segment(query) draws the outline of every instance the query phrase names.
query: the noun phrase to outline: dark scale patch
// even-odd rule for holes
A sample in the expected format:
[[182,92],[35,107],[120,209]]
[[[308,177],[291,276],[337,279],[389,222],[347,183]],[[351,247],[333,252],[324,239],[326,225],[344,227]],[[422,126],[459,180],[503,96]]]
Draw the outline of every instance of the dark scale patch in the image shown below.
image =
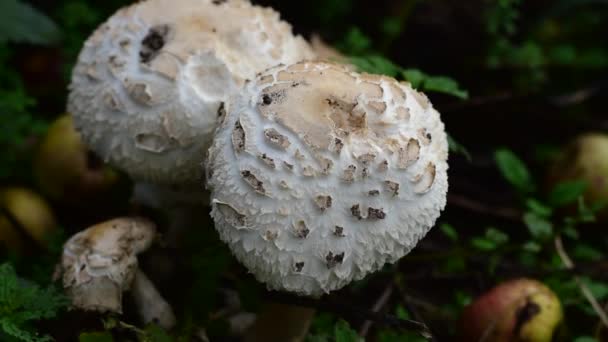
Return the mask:
[[331,207],[332,205],[332,197],[328,195],[319,195],[315,197],[314,201],[317,206],[322,212]]
[[334,267],[339,264],[342,264],[344,257],[345,253],[343,252],[335,255],[331,252],[330,252],[326,255],[325,259],[328,269],[330,269]]
[[310,231],[307,227],[304,221],[298,221],[296,225],[295,226],[295,235],[299,238],[303,239],[307,237],[310,232]]
[[392,181],[386,180],[384,183],[388,191],[392,193],[394,195],[392,196],[397,196],[399,193],[400,184],[398,183]]
[[141,63],[147,63],[151,61],[158,53],[162,49],[166,42],[166,38],[169,32],[169,25],[160,25],[150,28],[148,34],[141,40],[141,46],[139,54]]
[[368,219],[383,219],[386,217],[386,213],[384,212],[382,208],[381,209],[377,209],[369,207],[368,210]]
[[336,237],[344,237],[344,228],[340,226],[335,226],[333,233]]
[[218,106],[217,114],[220,118],[225,116],[226,114],[225,106],[224,102],[221,102],[219,108]]
[[284,95],[284,91],[278,91],[280,92],[275,92],[267,93],[263,94],[261,100],[261,105],[266,106],[270,105],[274,102],[281,99]]
[[258,156],[267,166],[273,169],[277,168],[276,167],[276,165],[273,159],[267,156],[267,154],[262,154]]
[[236,120],[234,129],[232,133],[232,142],[234,150],[238,153],[242,152],[245,148],[246,140],[245,132],[240,122],[241,121]]
[[304,262],[296,262],[294,265],[294,271],[298,273],[300,273],[302,270],[305,264]]
[[381,193],[380,192],[379,190],[370,190],[369,192],[368,190],[368,195],[371,196],[377,196]]
[[526,298],[526,303],[523,307],[519,308],[516,314],[516,319],[514,331],[515,335],[519,335],[519,332],[525,324],[531,320],[535,316],[540,313],[541,309],[537,303],[531,301],[530,298]]
[[266,193],[263,184],[263,182],[258,179],[254,174],[247,170],[242,170],[241,174],[244,179],[255,191],[259,193],[264,194]]
[[214,0],[211,2],[215,5],[219,5],[223,4],[227,2],[227,0]]
[[335,138],[334,141],[334,151],[339,154],[341,151],[344,145],[343,141],[341,139],[337,138]]
[[360,206],[359,204],[355,204],[350,208],[351,214],[355,217],[360,220],[362,219]]

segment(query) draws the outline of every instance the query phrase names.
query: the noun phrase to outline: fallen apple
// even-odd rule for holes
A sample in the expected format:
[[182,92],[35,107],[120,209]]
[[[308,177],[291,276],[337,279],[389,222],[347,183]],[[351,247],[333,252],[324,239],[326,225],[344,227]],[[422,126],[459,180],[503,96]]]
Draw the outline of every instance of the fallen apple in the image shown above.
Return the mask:
[[462,341],[485,341],[500,342],[515,341],[538,342],[550,342],[556,329],[562,320],[563,316],[561,304],[556,295],[545,285],[535,280],[529,279],[515,279],[498,285],[478,298],[464,310],[460,323]]
[[16,187],[11,187],[0,190],[0,206],[2,209],[0,217],[0,231],[4,235],[0,239],[16,246],[21,246],[21,241],[19,234],[19,230],[23,230],[23,233],[30,237],[41,247],[46,246],[48,239],[57,228],[56,220],[53,211],[42,197],[29,189]]
[[49,128],[47,133],[39,145],[34,161],[34,174],[38,184],[44,194],[48,195],[50,199],[64,205],[75,207],[92,206],[101,202],[114,203],[117,198],[128,198],[128,192],[130,188],[125,176],[108,166],[87,149],[81,140],[79,135],[74,128],[71,116],[65,115],[57,119]]
[[[560,182],[580,180],[587,182],[587,186],[584,196],[585,200],[588,205],[593,205],[597,203],[608,204],[608,135],[597,133],[589,133],[580,136],[567,145],[549,171],[548,180],[549,189],[551,189]],[[604,205],[603,209],[598,213],[598,217],[605,219],[608,218],[608,206]]]

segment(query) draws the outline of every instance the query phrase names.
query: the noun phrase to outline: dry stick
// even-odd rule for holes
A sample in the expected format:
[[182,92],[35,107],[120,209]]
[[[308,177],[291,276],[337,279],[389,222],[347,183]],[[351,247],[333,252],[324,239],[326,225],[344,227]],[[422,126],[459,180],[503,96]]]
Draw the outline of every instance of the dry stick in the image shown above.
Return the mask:
[[[374,312],[380,312],[386,305],[392,294],[393,290],[393,283],[389,284],[375,303],[371,310]],[[361,327],[359,331],[359,336],[365,337],[369,332],[373,324],[373,322],[369,320],[366,320]]]
[[521,212],[515,209],[511,208],[499,208],[491,207],[481,202],[476,201],[460,195],[448,194],[448,204],[479,213],[502,218],[512,221],[521,221],[522,216]]
[[327,298],[319,300],[291,295],[285,293],[271,292],[266,295],[270,299],[277,302],[312,308],[335,313],[346,316],[356,317],[361,319],[373,321],[375,323],[387,326],[417,333],[426,338],[432,338],[429,328],[423,323],[412,320],[408,320],[400,319],[393,315],[376,312],[372,312],[346,303],[340,302]]
[[[583,282],[579,276],[575,276],[574,278],[582,293],[586,298],[605,326],[608,327],[608,317],[603,309],[591,292],[587,285]],[[564,248],[562,240],[560,235],[555,237],[554,242],[556,250],[563,264],[569,269],[573,268],[574,264],[568,255]]]

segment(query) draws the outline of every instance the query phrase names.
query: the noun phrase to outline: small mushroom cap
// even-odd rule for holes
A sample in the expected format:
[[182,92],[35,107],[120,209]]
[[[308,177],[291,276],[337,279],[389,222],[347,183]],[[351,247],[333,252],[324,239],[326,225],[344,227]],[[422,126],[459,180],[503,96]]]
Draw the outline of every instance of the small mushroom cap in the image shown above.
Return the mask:
[[406,255],[430,229],[446,204],[448,143],[441,117],[423,94],[389,77],[356,73],[343,66],[321,62],[303,62],[288,66],[276,67],[259,76],[233,102],[216,133],[207,162],[207,184],[212,192],[212,216],[222,239],[229,245],[236,256],[256,277],[270,288],[317,296],[340,288]]
[[277,12],[239,0],[216,1],[208,0],[147,0],[121,9],[96,30],[85,43],[73,72],[68,101],[68,108],[87,145],[105,160],[128,173],[135,179],[167,184],[200,182],[200,161],[210,143],[217,119],[223,112],[222,102],[241,88],[245,80],[254,78],[256,73],[281,63],[288,64],[313,57],[312,50],[302,38],[292,34],[291,27],[280,19]]
[[147,249],[153,241],[155,236],[155,227],[154,223],[146,219],[138,217],[125,217],[111,220],[92,226],[70,238],[64,246],[61,264],[64,287],[74,306],[85,310],[121,312],[122,308],[122,292],[130,288],[138,266],[136,255]]

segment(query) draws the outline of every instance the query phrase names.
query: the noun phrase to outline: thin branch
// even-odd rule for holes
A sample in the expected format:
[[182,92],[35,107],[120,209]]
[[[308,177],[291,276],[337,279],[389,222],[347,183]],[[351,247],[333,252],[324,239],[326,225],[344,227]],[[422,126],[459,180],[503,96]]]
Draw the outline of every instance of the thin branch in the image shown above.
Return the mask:
[[[391,282],[386,288],[381,295],[377,300],[371,310],[376,313],[380,312],[386,305],[391,296],[393,292],[393,285]],[[363,337],[367,336],[373,324],[373,322],[369,320],[366,320],[361,327],[359,331],[359,335]]]
[[[575,276],[574,278],[582,293],[586,298],[605,326],[608,327],[608,317],[606,313],[593,295],[588,287],[582,280],[579,276]],[[555,237],[554,242],[556,250],[563,264],[569,269],[573,268],[574,264],[568,255],[563,245],[561,237],[559,235]]]
[[448,204],[478,213],[501,218],[512,221],[518,221],[518,222],[522,220],[522,213],[517,210],[512,208],[492,207],[484,203],[476,201],[461,195],[452,194],[448,194]]
[[407,331],[414,332],[428,339],[432,339],[432,335],[428,327],[423,323],[412,320],[404,320],[390,314],[374,312],[354,306],[350,304],[339,302],[331,298],[327,298],[317,300],[288,294],[286,293],[268,292],[266,296],[271,300],[281,303],[306,307],[315,308],[319,310],[337,313],[342,316],[350,316],[365,320],[369,320],[377,324]]

